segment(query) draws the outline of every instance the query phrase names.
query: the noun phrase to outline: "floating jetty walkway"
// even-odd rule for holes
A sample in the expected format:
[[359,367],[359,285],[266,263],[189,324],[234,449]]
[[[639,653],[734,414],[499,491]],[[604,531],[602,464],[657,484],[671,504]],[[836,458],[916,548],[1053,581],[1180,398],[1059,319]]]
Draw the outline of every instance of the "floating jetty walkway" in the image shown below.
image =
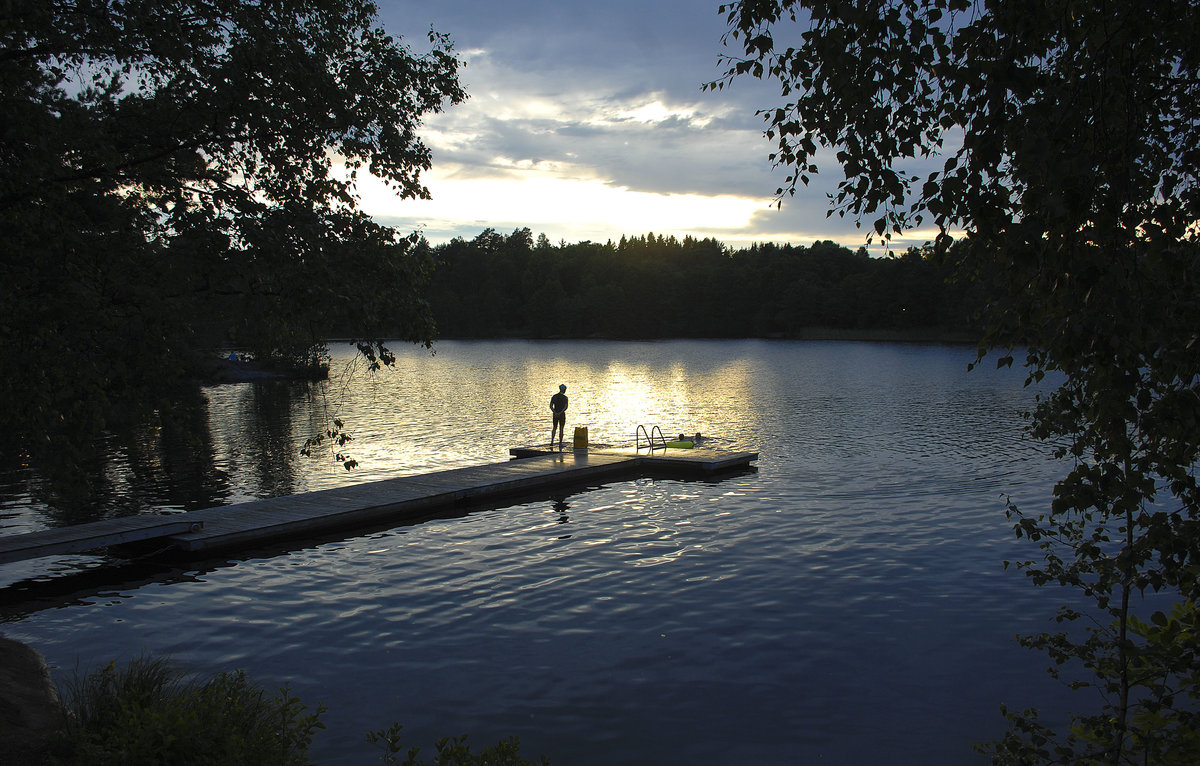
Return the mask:
[[187,554],[246,546],[342,527],[353,527],[389,520],[401,521],[431,515],[462,503],[600,481],[628,479],[647,474],[666,474],[683,478],[700,477],[747,468],[759,453],[692,449],[581,449],[553,452],[549,448],[523,447],[509,450],[514,459],[486,465],[467,467],[167,515],[132,516],[0,537],[0,564],[45,556],[69,554],[146,541]]

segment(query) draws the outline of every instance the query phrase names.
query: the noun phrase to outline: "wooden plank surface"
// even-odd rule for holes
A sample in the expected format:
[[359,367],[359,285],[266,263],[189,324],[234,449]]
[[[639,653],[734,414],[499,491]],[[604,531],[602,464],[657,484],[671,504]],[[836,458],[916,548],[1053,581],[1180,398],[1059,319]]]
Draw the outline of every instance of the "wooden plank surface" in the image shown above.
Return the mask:
[[0,536],[0,564],[46,556],[79,553],[97,548],[168,536],[188,531],[195,525],[203,524],[200,520],[186,518],[187,514],[179,514],[171,516],[131,516],[8,536]]
[[586,476],[617,471],[637,462],[629,456],[612,454],[598,455],[582,452],[453,469],[415,476],[394,478],[343,489],[343,493],[358,495],[357,504],[347,508],[315,508],[309,505],[300,513],[264,508],[246,508],[249,504],[222,507],[232,515],[216,514],[208,518],[204,530],[173,536],[172,541],[186,550],[201,550],[208,547],[227,546],[278,535],[285,531],[292,534],[305,533],[355,523],[367,523],[382,517],[403,518],[406,514],[427,513],[436,507],[447,507],[467,499],[482,499],[510,492],[577,481]]

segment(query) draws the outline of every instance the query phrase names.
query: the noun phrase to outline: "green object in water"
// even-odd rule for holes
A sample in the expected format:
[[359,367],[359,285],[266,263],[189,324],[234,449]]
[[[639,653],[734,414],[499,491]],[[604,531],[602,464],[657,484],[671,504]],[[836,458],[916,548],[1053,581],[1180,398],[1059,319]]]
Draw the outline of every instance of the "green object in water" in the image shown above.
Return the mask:
[[666,447],[673,448],[682,448],[689,449],[694,447],[694,442],[689,440],[687,441],[680,441],[672,441],[666,442]]

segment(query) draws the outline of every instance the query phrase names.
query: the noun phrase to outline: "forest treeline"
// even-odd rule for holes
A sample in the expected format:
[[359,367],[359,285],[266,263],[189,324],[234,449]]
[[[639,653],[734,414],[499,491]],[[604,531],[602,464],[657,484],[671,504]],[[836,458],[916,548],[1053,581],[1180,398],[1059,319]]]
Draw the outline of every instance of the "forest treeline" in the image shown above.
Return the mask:
[[759,244],[733,251],[716,239],[647,234],[603,243],[552,244],[543,233],[535,239],[527,227],[505,236],[489,228],[471,240],[460,238],[432,247],[434,270],[428,294],[440,338],[523,338],[812,337],[814,331],[837,331],[847,335],[881,333],[927,338],[976,339],[972,318],[978,302],[971,286],[949,281],[950,269],[928,251],[914,248],[893,257],[870,257],[864,247],[854,251],[830,241],[818,241],[810,246]]

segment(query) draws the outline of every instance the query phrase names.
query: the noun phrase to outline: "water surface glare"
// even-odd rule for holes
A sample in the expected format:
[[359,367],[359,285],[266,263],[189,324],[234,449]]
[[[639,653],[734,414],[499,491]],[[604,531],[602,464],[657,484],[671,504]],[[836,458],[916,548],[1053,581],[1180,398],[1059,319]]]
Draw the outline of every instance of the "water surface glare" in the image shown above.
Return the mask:
[[[757,471],[696,483],[645,477],[432,520],[197,564],[47,603],[29,597],[40,586],[86,567],[115,567],[103,558],[67,557],[0,568],[0,598],[10,605],[3,632],[43,650],[58,678],[147,650],[206,673],[240,667],[271,688],[287,683],[305,702],[329,706],[312,755],[322,766],[379,762],[363,735],[399,720],[410,743],[430,752],[435,738],[469,732],[476,746],[517,734],[527,758],[546,753],[555,764],[982,764],[969,744],[1000,735],[999,702],[1061,716],[1069,697],[1043,674],[1043,658],[1016,647],[1013,635],[1044,628],[1060,593],[1038,591],[1001,562],[1037,553],[1013,539],[1003,512],[1005,495],[1030,508],[1047,502],[1061,467],[1022,433],[1020,413],[1034,402],[1020,371],[966,370],[974,353],[958,346],[754,341],[560,342],[441,342],[435,354],[399,347],[397,368],[371,377],[360,370],[324,386],[240,385],[207,389],[208,441],[202,465],[141,472],[142,512],[162,512],[506,459],[508,447],[549,439],[549,398],[561,381],[569,386],[568,427],[588,425],[593,442],[630,443],[637,424],[660,425],[667,434],[702,431],[715,446],[760,451]],[[34,500],[25,477],[9,474],[2,485],[0,535],[56,524],[54,510]],[[349,474],[330,459],[297,457],[304,437],[331,412],[345,420],[360,468]]]

